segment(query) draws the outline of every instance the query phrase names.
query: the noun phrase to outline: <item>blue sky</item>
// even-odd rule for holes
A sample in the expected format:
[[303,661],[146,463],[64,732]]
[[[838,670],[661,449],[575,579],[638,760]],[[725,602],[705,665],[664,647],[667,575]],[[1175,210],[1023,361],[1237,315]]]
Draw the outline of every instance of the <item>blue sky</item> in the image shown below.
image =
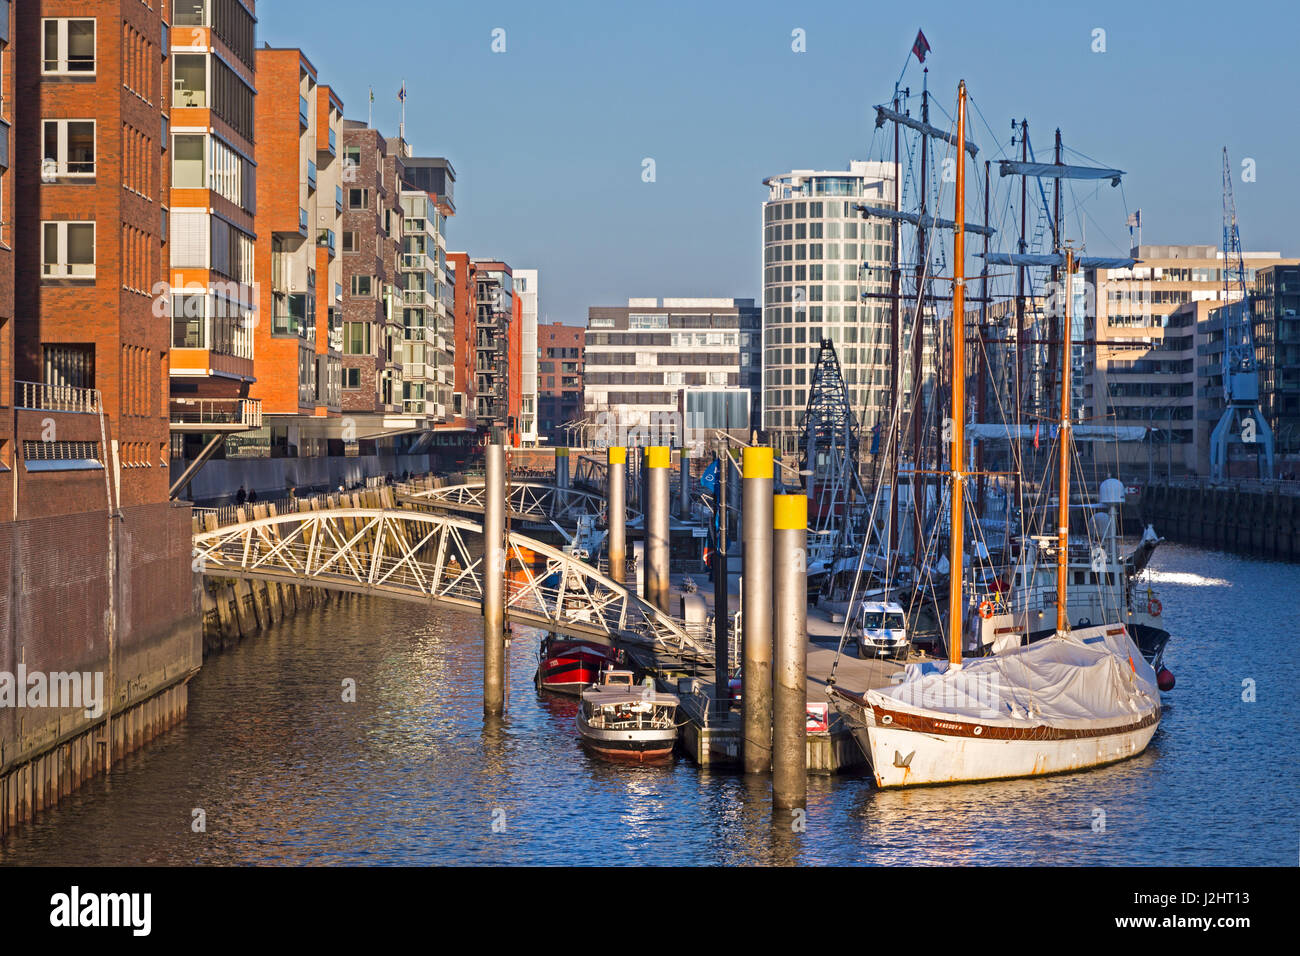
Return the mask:
[[[459,174],[448,247],[541,270],[541,319],[584,325],[588,305],[620,303],[629,296],[761,296],[760,217],[764,177],[797,168],[841,168],[851,159],[885,159],[870,106],[888,99],[919,26],[930,40],[930,90],[951,114],[958,80],[965,77],[973,99],[972,131],[986,158],[1006,144],[1011,117],[1027,117],[1038,158],[1049,157],[1053,130],[1060,125],[1066,145],[1104,164],[1127,170],[1123,191],[1088,187],[1088,219],[1067,226],[1096,255],[1127,248],[1126,212],[1142,208],[1144,243],[1219,243],[1221,148],[1230,148],[1244,246],[1300,255],[1300,199],[1292,176],[1300,151],[1297,100],[1300,89],[1300,13],[1285,3],[933,3],[917,6],[853,3],[625,3],[621,2],[432,4],[379,0],[307,3],[266,0],[258,5],[259,42],[301,47],[344,100],[348,118],[365,119],[369,87],[375,88],[374,124],[392,136],[399,122],[398,88],[407,82],[407,137],[419,154],[448,156]],[[1242,182],[1238,163],[1247,156],[1255,161],[1256,181]],[[805,30],[807,52],[792,52],[792,30]],[[913,59],[904,83],[919,91],[921,72]],[[491,51],[494,28],[505,29],[505,53]],[[642,160],[654,158],[656,182],[642,181]],[[1105,30],[1105,52],[1092,52],[1096,29]]]

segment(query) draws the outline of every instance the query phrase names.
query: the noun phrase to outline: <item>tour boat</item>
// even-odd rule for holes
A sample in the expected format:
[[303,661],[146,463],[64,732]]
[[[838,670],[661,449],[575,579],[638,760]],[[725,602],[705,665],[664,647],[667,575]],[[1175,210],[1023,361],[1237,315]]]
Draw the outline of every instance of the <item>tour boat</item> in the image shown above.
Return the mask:
[[539,662],[535,680],[539,687],[544,690],[578,696],[584,688],[597,682],[602,670],[621,663],[621,652],[612,647],[552,634],[543,639],[539,648]]
[[[876,782],[881,788],[980,781],[1043,775],[1095,767],[1129,758],[1143,752],[1160,724],[1161,702],[1155,674],[1122,622],[1072,628],[1068,605],[1072,339],[1071,295],[1064,295],[1056,531],[1055,633],[1029,645],[1007,647],[992,655],[963,661],[963,644],[969,613],[987,616],[986,604],[962,593],[966,562],[964,485],[971,473],[962,471],[966,458],[964,262],[966,88],[963,80],[958,89],[951,348],[951,401],[949,515],[949,566],[946,622],[948,661],[910,663],[896,685],[856,693],[831,682],[827,693],[870,761]],[[1068,288],[1075,270],[1074,251],[1068,247],[1060,262]]]
[[608,670],[603,673],[601,681],[582,692],[576,723],[582,742],[595,753],[605,758],[643,762],[671,757],[678,731],[677,712],[680,701],[675,695],[657,692],[652,685],[634,685],[632,671]]

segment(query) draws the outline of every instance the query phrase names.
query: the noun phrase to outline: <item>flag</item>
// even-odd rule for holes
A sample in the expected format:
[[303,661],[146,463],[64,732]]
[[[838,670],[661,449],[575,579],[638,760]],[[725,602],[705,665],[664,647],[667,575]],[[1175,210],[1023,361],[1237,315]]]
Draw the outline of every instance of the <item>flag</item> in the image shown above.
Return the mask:
[[917,36],[912,48],[912,52],[916,55],[920,63],[924,63],[927,54],[931,49],[922,31],[918,30]]
[[1039,433],[1041,425],[1041,422],[1035,424],[1035,428],[1033,442],[1033,447],[1038,450],[1039,446]]
[[401,88],[397,96],[398,102],[404,102],[406,97],[406,93],[405,84],[403,80]]
[[715,459],[706,469],[702,475],[700,481],[701,488],[707,492],[712,493],[716,491],[719,469],[719,462]]
[[369,89],[369,102],[373,104],[374,102],[374,98],[373,85]]
[[1141,211],[1138,209],[1127,217],[1126,224],[1132,237],[1135,228],[1141,229]]

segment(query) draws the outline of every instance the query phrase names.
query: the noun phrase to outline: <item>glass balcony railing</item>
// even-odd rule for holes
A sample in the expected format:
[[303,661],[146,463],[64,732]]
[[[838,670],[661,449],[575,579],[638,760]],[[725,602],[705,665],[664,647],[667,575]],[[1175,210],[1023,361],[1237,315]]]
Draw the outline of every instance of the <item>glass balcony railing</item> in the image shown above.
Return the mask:
[[309,127],[309,107],[307,98],[300,96],[299,109],[299,114],[300,126],[305,129]]
[[328,148],[331,155],[336,155],[336,131],[332,128],[328,130]]
[[317,167],[315,163],[309,160],[307,164],[307,183],[309,191],[315,191],[317,187]]
[[299,214],[299,231],[304,235],[306,235],[308,226],[308,211],[304,208],[300,207]]

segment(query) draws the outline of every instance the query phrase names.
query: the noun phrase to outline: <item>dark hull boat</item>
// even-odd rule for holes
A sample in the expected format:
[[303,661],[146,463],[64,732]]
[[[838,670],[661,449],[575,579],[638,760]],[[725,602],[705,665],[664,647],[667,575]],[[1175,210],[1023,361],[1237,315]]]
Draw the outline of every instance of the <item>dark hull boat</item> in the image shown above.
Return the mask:
[[676,712],[680,700],[674,695],[656,692],[651,686],[634,686],[631,671],[605,671],[600,682],[582,692],[576,727],[583,745],[600,756],[612,760],[646,762],[671,759],[677,736]]
[[584,641],[552,635],[544,639],[539,650],[539,664],[535,680],[539,687],[544,690],[577,696],[587,687],[597,682],[603,669],[618,666],[621,653],[614,648]]

